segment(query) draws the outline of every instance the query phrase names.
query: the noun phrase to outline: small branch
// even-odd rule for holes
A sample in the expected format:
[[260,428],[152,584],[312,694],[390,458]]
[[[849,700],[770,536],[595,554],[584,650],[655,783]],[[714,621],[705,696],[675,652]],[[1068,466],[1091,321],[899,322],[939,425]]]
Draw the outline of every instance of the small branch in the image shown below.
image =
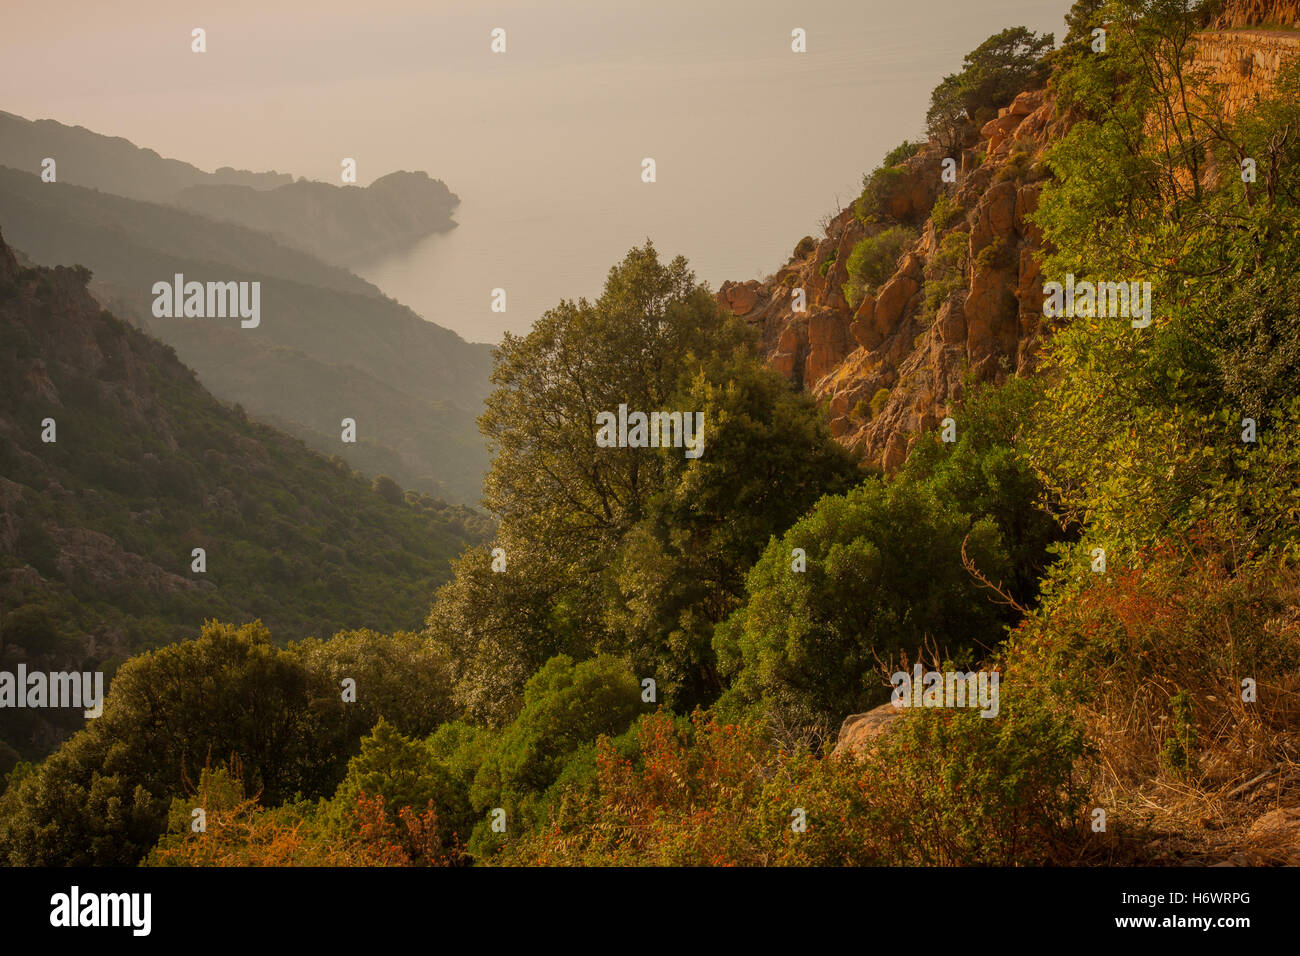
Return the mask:
[[999,596],[1000,600],[995,602],[1011,607],[1022,615],[1027,615],[1029,611],[1004,590],[1001,583],[993,584],[975,565],[972,559],[968,555],[966,549],[966,543],[969,537],[969,532],[963,539],[961,547],[961,558],[963,566],[979,583]]

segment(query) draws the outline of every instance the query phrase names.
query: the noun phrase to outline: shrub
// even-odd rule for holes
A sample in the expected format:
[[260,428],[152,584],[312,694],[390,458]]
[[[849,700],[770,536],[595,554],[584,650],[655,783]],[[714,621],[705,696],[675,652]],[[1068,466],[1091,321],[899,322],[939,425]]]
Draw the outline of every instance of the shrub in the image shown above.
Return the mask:
[[[746,865],[750,866],[977,865],[1061,861],[1078,836],[1082,795],[1073,768],[1085,751],[1078,728],[1054,714],[1012,706],[1000,719],[982,719],[974,712],[921,712],[905,715],[873,754],[820,758],[806,749],[782,750],[762,724],[730,724],[700,711],[688,722],[663,713],[643,717],[629,734],[617,740],[602,739],[596,750],[594,775],[582,786],[567,791],[544,826],[513,845],[502,861],[541,865]],[[801,813],[803,829],[793,826]]]
[[889,203],[908,174],[906,169],[900,166],[888,167],[882,165],[863,177],[863,191],[854,204],[854,214],[860,221],[870,224],[889,218],[888,213]]
[[[1291,610],[1300,598],[1300,578],[1294,570],[1280,572],[1272,562],[1257,562],[1229,571],[1230,551],[1221,540],[1201,535],[1192,557],[1169,545],[1146,550],[1128,567],[1111,562],[1105,575],[1090,572],[1092,540],[1065,551],[1050,580],[1048,596],[1010,638],[1006,652],[1013,679],[1081,715],[1108,771],[1103,787],[1128,786],[1171,772],[1209,788],[1252,776],[1278,759],[1286,735],[1300,720],[1300,628]],[[1259,699],[1276,702],[1265,708],[1242,700],[1242,678],[1254,679]]]
[[[998,642],[1005,619],[962,565],[963,542],[984,572],[1005,579],[1008,570],[1002,536],[991,521],[974,520],[925,484],[872,479],[845,495],[825,497],[780,539],[774,539],[746,578],[747,603],[713,632],[721,670],[733,680],[724,702],[733,713],[753,707],[772,716],[796,735],[826,735],[846,717],[887,698],[877,665],[879,659],[918,646],[930,636],[957,649]],[[806,572],[791,573],[791,555],[794,548],[805,549]]]
[[928,326],[935,318],[941,305],[954,292],[966,287],[966,273],[969,255],[969,235],[963,231],[956,231],[948,234],[941,240],[939,250],[926,264],[923,305],[921,318],[922,324]]
[[845,296],[851,306],[856,307],[865,295],[871,294],[893,274],[899,258],[906,249],[914,243],[918,235],[916,231],[906,226],[898,225],[862,239],[853,248],[846,264],[848,279],[844,287]]
[[930,215],[936,230],[941,234],[946,231],[960,219],[964,218],[965,212],[955,200],[945,193],[941,193],[936,200]]

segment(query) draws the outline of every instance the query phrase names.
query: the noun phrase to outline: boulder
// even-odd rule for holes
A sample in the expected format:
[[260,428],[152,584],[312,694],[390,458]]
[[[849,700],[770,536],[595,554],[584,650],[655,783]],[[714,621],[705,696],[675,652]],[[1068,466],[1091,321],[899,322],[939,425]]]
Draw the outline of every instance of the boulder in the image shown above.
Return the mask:
[[897,707],[892,703],[885,703],[865,713],[851,715],[844,720],[840,729],[833,755],[839,755],[845,753],[862,754],[871,750],[876,740],[889,731],[894,721],[902,715],[902,708]]

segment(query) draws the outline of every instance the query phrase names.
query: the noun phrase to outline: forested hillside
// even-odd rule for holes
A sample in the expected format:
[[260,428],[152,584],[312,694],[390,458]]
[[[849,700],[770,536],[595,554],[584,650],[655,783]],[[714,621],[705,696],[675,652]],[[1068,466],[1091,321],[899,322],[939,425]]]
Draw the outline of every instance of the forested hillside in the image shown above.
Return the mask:
[[[490,346],[464,342],[458,335],[424,320],[353,274],[286,247],[259,232],[162,205],[141,202],[62,183],[43,183],[35,174],[0,168],[0,224],[12,245],[43,265],[84,265],[94,273],[94,293],[117,314],[170,344],[218,398],[242,404],[254,417],[273,422],[326,455],[341,454],[359,471],[390,475],[402,485],[460,503],[477,505],[488,455],[473,421],[489,386]],[[261,281],[263,318],[257,328],[187,318],[165,319],[153,315],[153,284],[179,274],[193,281]],[[340,421],[347,416],[359,424],[356,444],[339,443]]]
[[[0,661],[109,670],[139,650],[195,636],[206,618],[262,619],[284,639],[330,634],[346,625],[390,630],[418,626],[431,588],[448,577],[448,560],[481,537],[487,520],[469,509],[401,489],[389,479],[362,478],[339,458],[330,460],[210,396],[171,349],[110,315],[86,292],[87,270],[20,268],[7,245],[0,245],[0,600]],[[3,737],[23,754],[39,754],[51,744],[50,729],[30,711],[5,710]],[[194,571],[194,549],[204,550],[204,571]]]

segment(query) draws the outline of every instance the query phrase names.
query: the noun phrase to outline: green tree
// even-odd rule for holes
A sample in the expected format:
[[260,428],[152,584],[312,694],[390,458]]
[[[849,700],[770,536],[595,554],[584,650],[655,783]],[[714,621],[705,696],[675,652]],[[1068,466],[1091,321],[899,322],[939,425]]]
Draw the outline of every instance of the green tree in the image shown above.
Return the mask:
[[1055,43],[1052,33],[1039,35],[1022,26],[1005,29],[991,36],[964,57],[962,72],[946,76],[932,92],[927,118],[927,128],[931,136],[949,148],[957,144],[962,126],[969,121],[979,126],[995,115],[998,109],[1009,104],[1018,93],[1042,84],[1048,75],[1048,66],[1044,59]]
[[[638,714],[649,708],[641,701],[641,684],[622,659],[601,655],[576,664],[566,656],[557,656],[546,663],[527,683],[521,712],[503,731],[476,774],[469,796],[474,808],[484,816],[497,807],[506,811],[508,829],[528,829],[543,819],[547,794],[575,755],[594,773],[594,743],[600,735],[616,736],[626,730]],[[492,832],[487,818],[477,824],[469,849],[479,855],[489,854],[505,840]]]
[[[880,664],[905,651],[914,658],[928,637],[954,653],[997,643],[1009,617],[962,565],[963,541],[969,557],[990,580],[1005,580],[1010,566],[997,524],[989,517],[973,520],[952,501],[939,498],[931,487],[911,481],[873,479],[843,496],[828,496],[781,538],[772,542],[747,577],[747,603],[716,631],[715,644],[721,668],[733,679],[726,706],[744,708],[755,705],[792,731],[826,735],[846,717],[888,698]],[[796,570],[796,549],[803,549],[806,570]]]
[[[857,472],[850,458],[830,437],[814,404],[761,364],[753,335],[741,321],[725,315],[679,257],[664,265],[649,242],[613,268],[598,301],[564,302],[541,318],[526,337],[507,336],[497,355],[493,392],[480,424],[495,454],[484,498],[501,523],[492,547],[469,552],[454,565],[455,579],[437,594],[429,616],[430,633],[448,646],[457,665],[457,699],[472,716],[501,724],[518,709],[524,682],[546,659],[561,653],[581,658],[603,650],[634,654],[642,667],[664,667],[677,705],[688,707],[716,691],[707,628],[727,610],[747,565],[765,541],[827,490],[839,490]],[[686,459],[683,448],[600,448],[596,442],[596,416],[622,406],[631,411],[677,411],[704,414],[703,455]],[[633,551],[651,560],[642,583],[626,576]],[[690,645],[684,661],[675,661],[673,648]],[[648,605],[640,596],[658,573]]]

